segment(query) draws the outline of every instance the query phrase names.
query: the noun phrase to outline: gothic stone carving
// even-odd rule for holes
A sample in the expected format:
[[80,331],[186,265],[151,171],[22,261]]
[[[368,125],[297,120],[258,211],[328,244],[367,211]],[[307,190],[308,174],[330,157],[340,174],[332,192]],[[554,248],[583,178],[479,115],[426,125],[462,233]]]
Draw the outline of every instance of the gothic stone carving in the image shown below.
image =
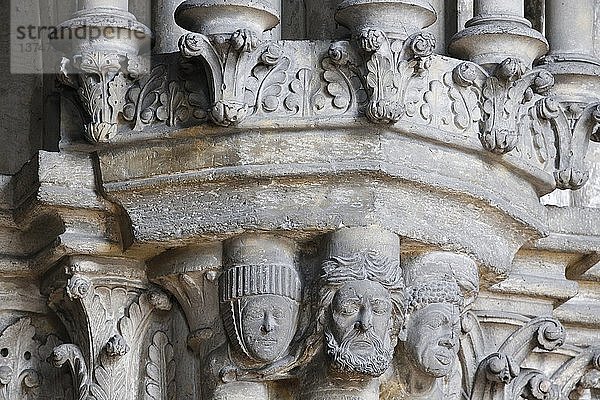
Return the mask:
[[[145,350],[154,310],[165,311],[170,310],[170,303],[165,294],[155,289],[149,290],[137,263],[129,264],[119,260],[92,260],[84,258],[72,260],[66,267],[68,278],[58,269],[49,280],[49,304],[57,313],[67,328],[74,342],[55,347],[49,359],[57,367],[68,365],[72,373],[77,398],[81,400],[91,398],[97,400],[136,399],[140,384],[139,377],[142,366],[140,361]],[[123,275],[114,275],[113,267],[117,267]],[[152,394],[157,390],[151,389]]]
[[262,370],[273,368],[274,364],[286,364],[290,345],[296,332],[298,320],[299,303],[301,299],[301,280],[294,263],[295,249],[294,243],[286,239],[267,236],[245,235],[228,241],[224,245],[224,270],[220,278],[220,310],[228,341],[207,356],[207,379],[209,398],[220,399],[267,398],[267,389],[263,383],[246,381]]
[[461,330],[461,317],[475,299],[478,292],[479,279],[476,265],[469,257],[452,253],[432,252],[404,260],[403,265],[406,285],[405,306],[405,321],[400,337],[400,344],[397,349],[394,381],[398,386],[390,397],[396,399],[459,399],[461,395],[461,377],[457,354],[459,350]]
[[399,265],[399,239],[395,234],[372,227],[368,228],[344,228],[330,235],[327,239],[326,258],[322,265],[322,284],[320,296],[318,320],[324,336],[324,351],[308,368],[306,382],[307,392],[299,397],[307,400],[344,399],[348,396],[357,399],[379,399],[379,377],[383,375],[391,364],[397,331],[402,318],[401,301],[403,286],[402,274]]

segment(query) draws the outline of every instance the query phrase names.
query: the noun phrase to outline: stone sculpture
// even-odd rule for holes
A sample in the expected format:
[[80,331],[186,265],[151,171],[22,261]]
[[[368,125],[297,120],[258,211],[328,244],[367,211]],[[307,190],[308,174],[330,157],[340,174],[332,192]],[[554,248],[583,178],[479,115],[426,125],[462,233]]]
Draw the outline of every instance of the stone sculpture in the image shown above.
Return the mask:
[[206,376],[211,399],[267,399],[267,388],[263,382],[247,382],[245,375],[250,372],[263,369],[282,359],[287,355],[290,344],[295,334],[298,320],[299,302],[301,298],[301,280],[294,264],[294,243],[286,239],[269,236],[244,235],[226,242],[223,256],[224,270],[220,278],[220,311],[228,341],[208,355]]
[[402,275],[399,265],[399,238],[394,234],[375,227],[362,228],[344,228],[330,235],[327,239],[326,258],[322,265],[322,282],[319,307],[319,322],[323,331],[324,345],[323,353],[313,363],[316,369],[308,367],[307,390],[302,399],[310,400],[351,398],[368,400],[379,398],[379,378],[387,371],[391,363],[396,340],[395,334],[401,319],[401,300],[403,285]]
[[403,264],[406,286],[405,309],[405,322],[399,336],[400,342],[396,354],[396,369],[393,379],[400,386],[392,398],[399,399],[407,399],[460,398],[460,372],[457,366],[457,354],[459,350],[460,326],[460,318],[465,310],[465,306],[471,303],[478,291],[478,275],[475,263],[467,256],[444,252],[432,252],[410,258]]

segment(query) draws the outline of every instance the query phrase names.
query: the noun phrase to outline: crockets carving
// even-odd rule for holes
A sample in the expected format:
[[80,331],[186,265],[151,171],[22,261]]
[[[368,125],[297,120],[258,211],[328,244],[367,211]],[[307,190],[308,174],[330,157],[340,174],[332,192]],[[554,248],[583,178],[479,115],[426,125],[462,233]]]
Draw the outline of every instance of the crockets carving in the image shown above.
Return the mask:
[[85,114],[85,135],[88,140],[94,143],[109,140],[117,134],[119,115],[123,112],[126,101],[126,93],[135,80],[147,72],[148,66],[144,57],[133,57],[111,52],[95,51],[85,51],[71,59],[63,58],[61,66],[62,82],[76,89]]
[[244,29],[234,32],[227,40],[220,36],[210,37],[195,33],[188,33],[180,39],[179,47],[182,55],[187,58],[200,57],[206,64],[211,89],[212,103],[210,111],[210,116],[215,123],[222,126],[228,126],[237,125],[249,115],[258,110],[273,111],[279,106],[279,97],[281,86],[286,80],[286,71],[291,61],[283,53],[281,46],[274,42],[258,41],[252,33]]
[[524,63],[516,58],[507,58],[495,68],[491,75],[474,63],[463,63],[454,68],[453,77],[456,84],[463,87],[475,86],[481,94],[481,105],[482,117],[479,138],[485,149],[494,153],[503,154],[512,151],[517,145],[519,141],[519,134],[518,123],[522,105],[530,100],[534,93],[544,94],[554,85],[554,78],[550,73],[542,69],[536,69],[528,71]]
[[149,293],[133,287],[129,289],[116,285],[109,280],[96,282],[84,275],[75,274],[68,281],[65,290],[67,297],[61,296],[60,290],[53,292],[50,296],[50,304],[58,313],[78,344],[65,344],[55,347],[50,357],[54,366],[61,367],[67,363],[72,373],[74,385],[77,389],[77,398],[81,400],[116,400],[136,398],[137,391],[131,389],[138,387],[138,374],[144,341],[151,322],[151,315],[154,310],[166,310],[171,308],[167,296],[155,290]]
[[157,331],[154,335],[151,343],[148,349],[148,355],[145,370],[145,399],[150,400],[176,400],[176,383],[175,378],[176,366],[174,356],[174,350],[166,333],[162,331]]
[[420,100],[426,84],[426,74],[430,64],[435,44],[435,37],[429,33],[418,33],[405,40],[396,40],[388,38],[383,31],[375,29],[364,29],[358,40],[361,48],[367,55],[365,78],[365,82],[369,97],[369,101],[365,111],[368,118],[374,122],[388,124],[397,122],[405,116],[413,116],[417,111],[417,105]]
[[527,323],[507,338],[497,351],[487,356],[480,362],[475,375],[470,400],[512,400],[520,396],[532,400],[538,399],[551,400],[559,400],[560,388],[540,371],[521,367],[526,357],[536,348],[547,351],[552,351],[564,344],[566,332],[559,321],[549,317],[538,317]]
[[600,389],[600,348],[596,346],[592,346],[581,351],[570,360],[564,363],[552,376],[552,381],[557,385],[560,390],[560,400],[564,399],[577,400],[585,398],[584,396],[586,389]]

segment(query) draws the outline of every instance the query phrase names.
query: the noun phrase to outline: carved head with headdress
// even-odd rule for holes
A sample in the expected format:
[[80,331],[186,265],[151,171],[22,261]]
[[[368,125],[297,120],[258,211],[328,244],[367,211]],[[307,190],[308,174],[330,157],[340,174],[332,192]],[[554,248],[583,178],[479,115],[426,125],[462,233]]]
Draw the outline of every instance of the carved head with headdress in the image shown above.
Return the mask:
[[301,298],[301,280],[294,263],[295,247],[294,243],[288,239],[269,236],[245,235],[225,242],[224,247],[224,271],[220,278],[220,307],[225,329],[231,346],[235,352],[256,364],[269,364],[287,355],[289,347],[297,329],[299,305]]
[[383,374],[390,365],[396,341],[396,331],[402,319],[402,299],[404,284],[400,264],[400,241],[397,235],[377,227],[363,227],[361,228],[343,228],[329,235],[327,239],[326,257],[322,265],[320,304],[320,321],[325,337],[326,352],[334,370],[346,374],[348,378],[360,379],[365,376],[377,377]]
[[447,376],[453,369],[459,347],[460,318],[465,309],[475,298],[478,292],[478,273],[475,263],[468,256],[446,252],[432,252],[421,255],[407,258],[403,265],[406,285],[405,322],[400,337],[404,344],[402,349],[415,367],[425,373],[434,377]]

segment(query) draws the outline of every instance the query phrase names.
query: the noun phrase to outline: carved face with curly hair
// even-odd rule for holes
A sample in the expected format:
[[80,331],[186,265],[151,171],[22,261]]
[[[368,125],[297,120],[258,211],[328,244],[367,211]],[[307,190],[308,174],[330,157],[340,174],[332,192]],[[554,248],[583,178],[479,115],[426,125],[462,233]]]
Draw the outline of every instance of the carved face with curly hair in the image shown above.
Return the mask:
[[409,288],[407,292],[407,302],[405,329],[405,349],[408,357],[418,369],[427,374],[437,378],[449,375],[453,369],[459,347],[460,312],[463,302],[458,286],[454,281],[434,281]]
[[433,252],[409,259],[403,265],[407,283],[405,305],[405,322],[400,335],[405,355],[414,367],[430,377],[438,378],[449,376],[454,369],[459,349],[460,317],[466,306],[476,297],[478,290],[478,275],[475,263],[466,256],[445,252]]
[[396,341],[395,334],[400,316],[400,305],[403,283],[399,260],[374,251],[358,252],[350,257],[331,257],[323,263],[323,287],[321,295],[326,352],[330,359],[330,364],[333,369],[344,373],[351,378],[360,379],[364,376],[379,377],[390,367]]

